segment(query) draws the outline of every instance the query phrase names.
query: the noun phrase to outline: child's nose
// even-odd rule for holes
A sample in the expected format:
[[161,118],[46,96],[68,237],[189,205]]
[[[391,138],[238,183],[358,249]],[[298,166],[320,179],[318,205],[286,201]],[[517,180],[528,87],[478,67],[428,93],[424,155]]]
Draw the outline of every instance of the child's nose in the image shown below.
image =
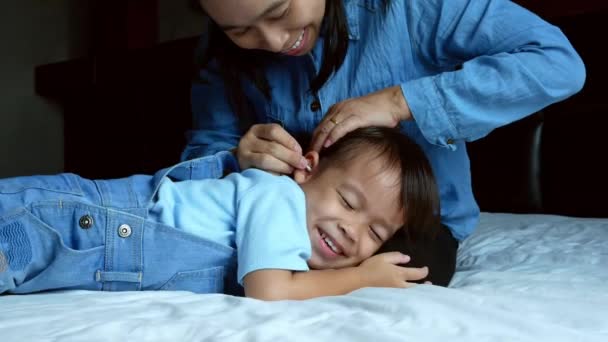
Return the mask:
[[357,234],[356,233],[354,228],[355,226],[351,224],[343,223],[339,225],[339,229],[340,229],[347,240],[352,243],[357,243],[359,239]]

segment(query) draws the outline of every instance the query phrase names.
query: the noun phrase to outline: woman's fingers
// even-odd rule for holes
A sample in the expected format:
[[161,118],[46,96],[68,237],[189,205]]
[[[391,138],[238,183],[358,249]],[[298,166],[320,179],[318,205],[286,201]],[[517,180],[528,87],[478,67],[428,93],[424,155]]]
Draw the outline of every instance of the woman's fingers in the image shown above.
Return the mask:
[[276,124],[268,124],[263,126],[255,133],[259,139],[255,148],[252,148],[252,152],[259,153],[266,153],[287,164],[294,168],[303,169],[307,167],[307,162],[302,153],[302,149],[299,143],[282,127]]
[[311,145],[310,149],[314,151],[319,152],[323,146],[327,137],[333,128],[339,123],[338,118],[336,118],[336,113],[338,110],[338,105],[333,105],[330,109],[314,131],[312,136]]
[[370,125],[364,121],[359,115],[351,114],[347,114],[342,112],[338,112],[333,114],[328,114],[328,119],[323,121],[318,127],[317,130],[313,136],[312,150],[319,152],[322,148],[326,148],[350,132],[362,127]]
[[399,86],[387,88],[360,97],[347,99],[332,106],[323,119],[314,131],[311,146],[312,150],[319,152],[322,148],[328,147],[348,133],[358,128],[370,126],[395,127],[401,120],[407,120],[411,118],[411,113],[404,99]]
[[301,157],[303,151],[300,145],[284,128],[277,124],[261,124],[259,125],[255,125],[253,131],[256,136],[261,139],[269,141],[272,141],[284,146],[286,148],[298,153]]
[[323,144],[323,147],[326,148],[330,146],[341,138],[348,133],[362,127],[366,126],[365,122],[359,116],[355,115],[351,115],[346,117],[343,121],[336,121],[334,126],[327,135]]
[[292,166],[278,158],[270,154],[264,153],[260,153],[250,152],[247,158],[251,161],[251,166],[273,173],[280,174],[292,174],[294,170]]
[[253,126],[241,140],[237,152],[239,162],[242,168],[256,167],[271,172],[282,174],[289,174],[293,173],[294,168],[304,169],[307,163],[303,156],[301,147],[295,139],[280,126],[275,124],[259,124]]

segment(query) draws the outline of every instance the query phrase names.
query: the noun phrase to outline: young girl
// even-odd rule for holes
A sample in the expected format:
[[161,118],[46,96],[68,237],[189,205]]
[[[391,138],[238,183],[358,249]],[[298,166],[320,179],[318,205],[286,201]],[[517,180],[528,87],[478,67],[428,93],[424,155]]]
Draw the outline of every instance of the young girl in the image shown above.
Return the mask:
[[151,176],[139,175],[117,180],[87,180],[72,174],[13,178],[0,181],[0,293],[29,293],[46,290],[77,289],[114,291],[129,290],[187,290],[200,293],[224,292],[237,295],[243,287],[247,296],[263,299],[303,299],[320,296],[345,294],[361,287],[406,287],[428,275],[426,268],[404,268],[396,265],[410,260],[398,253],[373,254],[394,235],[403,243],[430,234],[438,224],[438,194],[430,166],[419,147],[398,131],[386,128],[366,128],[351,132],[320,156],[314,151],[307,154],[312,170],[298,170],[293,178],[275,175],[256,169],[222,175],[239,168],[233,154],[225,152],[180,164]]
[[331,145],[356,128],[370,126],[397,126],[419,144],[429,158],[439,185],[441,200],[441,221],[444,227],[438,239],[415,247],[428,255],[419,262],[429,264],[433,283],[447,285],[452,275],[458,243],[472,232],[478,222],[479,210],[472,193],[469,165],[465,142],[483,137],[496,128],[520,119],[580,91],[586,78],[583,62],[561,31],[513,2],[504,0],[201,0],[199,4],[210,19],[208,31],[201,40],[201,80],[193,85],[192,98],[195,126],[182,157],[188,159],[227,150],[234,152],[242,169],[253,167],[284,174],[304,168],[303,147],[317,152]]

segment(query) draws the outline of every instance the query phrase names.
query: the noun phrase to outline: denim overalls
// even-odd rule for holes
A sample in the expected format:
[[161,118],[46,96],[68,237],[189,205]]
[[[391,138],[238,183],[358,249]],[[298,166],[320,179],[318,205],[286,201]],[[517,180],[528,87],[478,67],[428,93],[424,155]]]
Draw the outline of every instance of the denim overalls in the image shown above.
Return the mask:
[[221,178],[226,172],[238,171],[238,164],[230,152],[221,152],[215,155],[184,162],[151,175],[135,175],[127,178],[111,180],[88,180],[73,174],[20,177],[0,180],[0,293],[26,293],[58,289],[74,289],[116,291],[157,290],[184,290],[200,293],[235,293],[241,291],[236,282],[236,254],[234,249],[146,219],[149,205],[154,198],[162,179],[166,176],[176,181],[209,178]]

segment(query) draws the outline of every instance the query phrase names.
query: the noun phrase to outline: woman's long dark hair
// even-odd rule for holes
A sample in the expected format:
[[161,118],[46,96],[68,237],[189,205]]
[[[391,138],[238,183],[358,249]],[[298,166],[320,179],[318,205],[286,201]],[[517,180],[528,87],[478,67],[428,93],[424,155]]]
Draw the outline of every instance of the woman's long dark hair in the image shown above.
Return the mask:
[[[197,70],[203,69],[213,60],[217,61],[221,78],[225,82],[226,94],[230,100],[234,111],[242,118],[248,118],[250,114],[242,83],[243,77],[251,81],[260,92],[269,100],[271,99],[270,88],[264,72],[265,66],[279,58],[275,53],[259,50],[249,50],[241,49],[233,43],[213,20],[209,20],[208,31],[208,44],[201,57],[197,57]],[[349,35],[348,26],[343,0],[326,0],[325,14],[323,24],[325,38],[324,43],[322,65],[318,73],[311,83],[311,90],[315,95],[327,81],[340,67],[344,61],[347,52]],[[200,8],[198,1],[193,0],[191,5]]]

